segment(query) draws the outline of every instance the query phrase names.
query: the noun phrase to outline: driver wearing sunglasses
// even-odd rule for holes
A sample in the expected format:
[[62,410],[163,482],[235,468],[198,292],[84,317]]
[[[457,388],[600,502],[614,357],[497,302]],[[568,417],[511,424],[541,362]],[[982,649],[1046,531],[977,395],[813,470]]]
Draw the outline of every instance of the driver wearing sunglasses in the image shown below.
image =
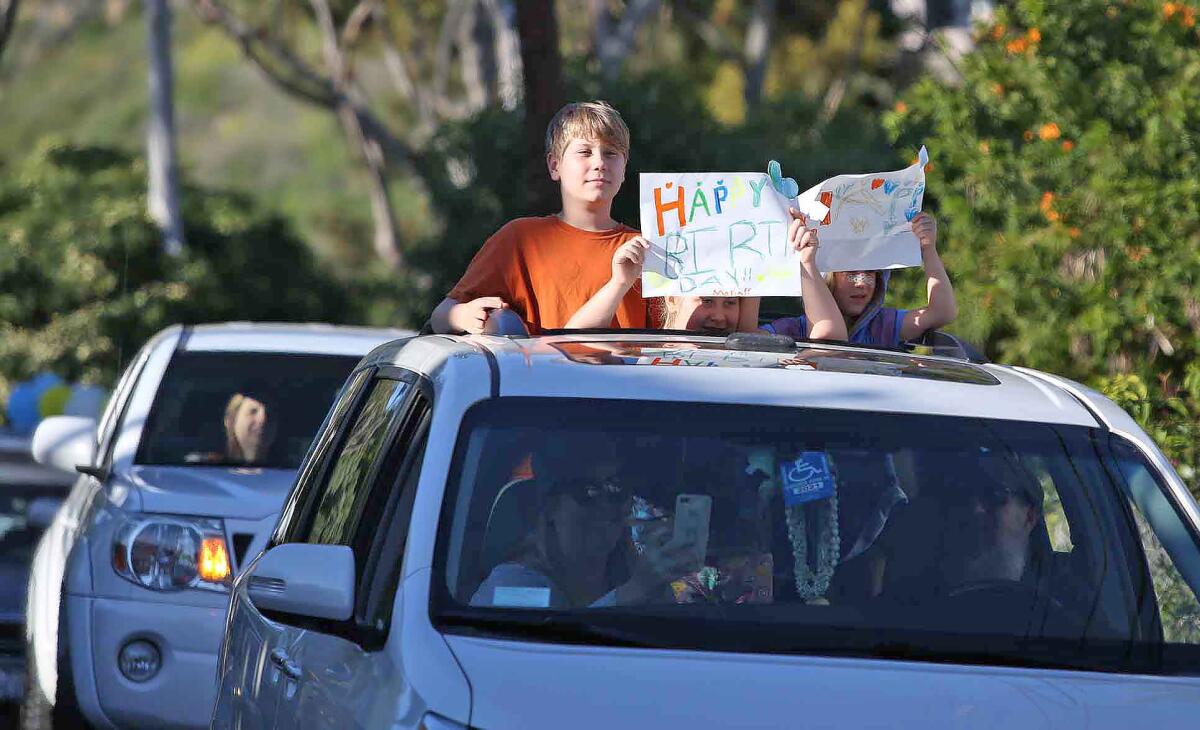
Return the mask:
[[699,566],[690,565],[694,552],[688,545],[672,544],[669,519],[644,527],[640,537],[645,547],[640,553],[633,548],[630,536],[631,496],[616,477],[602,475],[605,470],[594,466],[583,474],[548,476],[535,519],[525,539],[518,544],[511,557],[495,567],[473,595],[470,605],[521,608],[543,608],[564,609],[638,604],[671,599],[670,582]]
[[1021,581],[1031,558],[1031,534],[1043,520],[1041,488],[1028,478],[1017,475],[1012,479],[1002,481],[985,472],[980,479],[969,491],[963,523],[968,538],[963,556],[961,581],[963,585],[974,585],[999,581]]

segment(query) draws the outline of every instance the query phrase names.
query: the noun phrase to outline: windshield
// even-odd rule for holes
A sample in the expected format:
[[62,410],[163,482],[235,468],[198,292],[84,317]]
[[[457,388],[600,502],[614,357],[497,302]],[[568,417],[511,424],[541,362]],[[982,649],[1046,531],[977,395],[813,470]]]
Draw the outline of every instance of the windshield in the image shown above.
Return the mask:
[[1096,429],[1011,421],[808,409],[653,402],[505,398],[478,404],[464,421],[436,559],[435,615],[446,630],[561,641],[751,652],[789,652],[1066,667],[1115,671],[1162,671],[1199,666],[1200,616],[1195,590],[1179,573],[1196,576],[1197,544],[1137,452]]
[[342,384],[360,359],[356,357],[322,355],[205,352],[175,354],[155,398],[135,462],[147,465],[225,465],[296,469]]

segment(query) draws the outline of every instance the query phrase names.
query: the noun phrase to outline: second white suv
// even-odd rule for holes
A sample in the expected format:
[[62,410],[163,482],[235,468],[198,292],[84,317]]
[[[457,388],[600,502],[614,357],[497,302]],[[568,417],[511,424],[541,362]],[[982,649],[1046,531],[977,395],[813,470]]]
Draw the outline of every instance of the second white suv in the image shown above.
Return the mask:
[[305,453],[340,388],[363,355],[381,343],[407,334],[400,330],[307,325],[232,324],[170,327],[152,338],[137,354],[121,378],[99,423],[89,419],[62,417],[46,419],[34,434],[33,451],[38,461],[81,473],[65,504],[39,542],[31,568],[27,614],[27,688],[23,715],[27,727],[177,727],[205,727],[212,705],[215,664],[232,577],[264,545]]

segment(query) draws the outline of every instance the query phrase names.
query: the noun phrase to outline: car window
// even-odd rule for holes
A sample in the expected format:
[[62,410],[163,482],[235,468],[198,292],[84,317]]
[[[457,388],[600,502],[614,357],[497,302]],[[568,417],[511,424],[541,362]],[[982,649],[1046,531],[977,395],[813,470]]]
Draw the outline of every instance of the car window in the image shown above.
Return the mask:
[[[551,640],[620,641],[692,649],[887,656],[1147,672],[1162,668],[1137,663],[1163,654],[1130,650],[1177,641],[1146,608],[1152,576],[1124,486],[1107,463],[1124,464],[1135,457],[1112,451],[1103,433],[1086,427],[942,416],[658,402],[503,398],[476,405],[464,420],[436,555],[435,612],[442,624]],[[1198,558],[1195,540],[1184,530],[1158,559],[1168,565]]]
[[[1191,540],[1187,529],[1179,515],[1162,493],[1161,486],[1134,449],[1126,443],[1116,442],[1114,451],[1124,457],[1116,462],[1129,496],[1129,505],[1137,524],[1137,535],[1147,560],[1157,617],[1168,643],[1200,645],[1200,604],[1196,591],[1181,574],[1171,551],[1162,543],[1169,542],[1181,565],[1189,566],[1193,572],[1200,570],[1200,558],[1189,550]],[[1154,515],[1158,531],[1153,528],[1147,517],[1148,513]]]
[[103,464],[107,461],[121,415],[118,410],[125,408],[133,388],[145,367],[151,350],[157,343],[158,338],[154,338],[141,349],[133,359],[110,396],[102,415],[98,427],[97,464]]
[[374,370],[369,368],[356,371],[344,384],[318,432],[317,438],[301,466],[295,487],[289,495],[272,539],[272,544],[299,541],[304,506],[310,503],[320,487],[325,465],[330,459],[337,442],[337,437],[364,389],[373,376]]
[[354,541],[356,554],[363,556],[363,567],[356,607],[356,618],[360,626],[368,629],[367,642],[376,647],[381,646],[390,625],[396,590],[403,572],[410,521],[425,452],[431,415],[431,405],[423,392],[418,391],[413,394],[412,402],[397,432],[364,512],[379,516],[377,521],[359,525]]
[[286,353],[274,354],[231,352],[182,352],[172,358],[154,400],[136,458],[138,465],[217,465],[296,469],[307,451],[339,388],[357,363],[358,357]]
[[378,379],[371,387],[340,447],[316,506],[305,542],[328,544],[349,544],[372,486],[372,479],[390,435],[403,415],[409,384],[398,380]]

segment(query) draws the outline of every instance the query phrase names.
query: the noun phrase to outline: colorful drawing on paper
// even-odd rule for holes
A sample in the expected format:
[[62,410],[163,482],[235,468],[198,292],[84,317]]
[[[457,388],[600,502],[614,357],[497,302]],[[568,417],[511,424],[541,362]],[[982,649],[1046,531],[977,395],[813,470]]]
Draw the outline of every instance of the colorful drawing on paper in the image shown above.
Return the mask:
[[800,293],[800,272],[798,255],[787,246],[790,200],[771,183],[773,175],[785,191],[799,191],[793,179],[784,178],[776,162],[770,175],[746,172],[678,173],[641,173],[640,178],[640,231],[652,243],[643,270],[642,291],[644,297],[671,295],[740,296],[796,295]]
[[929,160],[927,150],[922,146],[916,163],[902,170],[877,173],[835,176],[816,185],[797,196],[797,206],[802,210],[818,202],[829,210],[823,218],[810,217],[809,227],[818,230],[821,244],[816,258],[820,271],[877,270],[921,265],[920,248],[911,225],[913,218],[921,211],[925,189],[925,167]]

